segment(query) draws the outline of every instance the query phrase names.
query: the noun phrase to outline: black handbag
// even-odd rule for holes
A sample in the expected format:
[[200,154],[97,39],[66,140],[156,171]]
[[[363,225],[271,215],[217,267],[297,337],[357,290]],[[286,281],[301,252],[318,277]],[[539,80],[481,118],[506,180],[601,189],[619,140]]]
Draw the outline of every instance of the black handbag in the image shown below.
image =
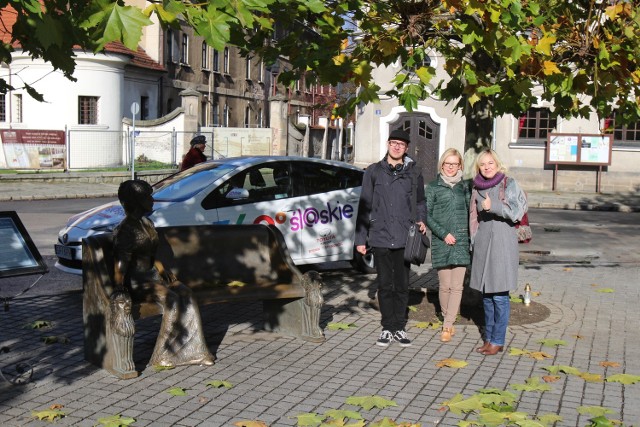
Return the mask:
[[418,266],[425,262],[430,243],[429,238],[424,234],[420,232],[418,224],[416,224],[416,212],[417,198],[416,191],[417,187],[416,176],[414,172],[415,166],[411,172],[412,183],[411,210],[411,220],[412,224],[409,228],[404,253],[404,261]]

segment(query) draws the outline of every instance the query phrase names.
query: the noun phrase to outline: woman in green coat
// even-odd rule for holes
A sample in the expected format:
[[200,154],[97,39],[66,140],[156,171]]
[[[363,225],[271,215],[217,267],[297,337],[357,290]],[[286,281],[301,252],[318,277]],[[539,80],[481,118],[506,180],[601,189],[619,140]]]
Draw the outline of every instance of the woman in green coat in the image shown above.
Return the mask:
[[438,271],[439,285],[439,299],[444,320],[440,340],[447,343],[455,333],[454,323],[458,313],[461,301],[465,274],[467,267],[470,263],[470,245],[468,225],[470,192],[469,182],[462,179],[463,161],[462,157],[456,149],[450,148],[444,152],[439,161],[439,175],[435,180],[428,184],[426,191],[427,214],[427,225],[432,232],[432,266]]

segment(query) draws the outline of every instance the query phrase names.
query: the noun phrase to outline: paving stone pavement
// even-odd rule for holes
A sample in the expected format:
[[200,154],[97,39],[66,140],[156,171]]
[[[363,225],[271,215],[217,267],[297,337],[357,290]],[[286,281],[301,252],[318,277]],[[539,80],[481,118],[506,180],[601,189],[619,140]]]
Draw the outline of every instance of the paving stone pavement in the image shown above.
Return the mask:
[[[618,382],[588,381],[578,376],[559,373],[559,380],[550,384],[550,392],[521,392],[510,388],[531,378],[550,374],[543,367],[568,366],[605,378],[621,373],[640,375],[640,353],[639,266],[635,264],[524,264],[520,266],[520,293],[527,281],[537,293],[534,299],[550,308],[550,317],[538,323],[509,327],[506,351],[490,358],[473,351],[481,341],[478,326],[460,326],[451,343],[441,343],[435,330],[418,328],[413,320],[407,329],[414,345],[403,349],[396,344],[384,349],[374,344],[379,332],[379,313],[368,306],[367,289],[375,276],[346,274],[340,270],[323,270],[325,303],[321,319],[327,340],[318,345],[261,330],[261,302],[208,305],[201,309],[207,342],[218,359],[214,367],[182,367],[158,373],[145,365],[151,354],[161,318],[156,317],[137,322],[135,361],[142,375],[134,380],[119,380],[83,361],[82,303],[80,292],[26,296],[12,300],[9,311],[0,311],[0,366],[8,379],[14,374],[18,363],[27,363],[33,367],[33,379],[24,385],[11,385],[0,378],[0,423],[4,426],[43,426],[51,423],[35,419],[31,413],[58,404],[66,415],[55,425],[94,426],[100,418],[118,414],[136,419],[134,426],[232,426],[243,420],[260,420],[270,426],[296,426],[298,415],[311,412],[321,414],[333,409],[358,410],[368,423],[385,418],[439,426],[456,426],[463,419],[471,420],[477,417],[443,410],[443,403],[460,393],[466,398],[483,389],[508,390],[516,395],[516,409],[530,415],[559,414],[564,419],[555,426],[587,426],[592,416],[577,413],[580,406],[603,406],[613,411],[607,418],[620,420],[627,425],[640,425],[640,383],[625,385]],[[395,402],[397,406],[366,410],[344,403],[348,397],[377,395]],[[412,272],[412,286],[433,292],[435,285],[430,267],[426,264]],[[540,360],[508,354],[510,348],[546,352],[551,358]],[[448,357],[466,361],[468,365],[459,369],[437,367],[435,363]],[[348,330],[329,330],[328,323],[342,322],[356,325]],[[205,385],[212,380],[229,380],[233,388],[217,388]],[[24,328],[35,320],[49,320],[51,327],[38,329]],[[545,348],[540,339],[561,339],[567,344]],[[66,337],[67,343],[44,344],[43,337]],[[184,387],[187,396],[173,396],[166,391],[174,387]],[[616,362],[621,366],[602,367],[603,361]],[[597,292],[609,288],[614,292]]]

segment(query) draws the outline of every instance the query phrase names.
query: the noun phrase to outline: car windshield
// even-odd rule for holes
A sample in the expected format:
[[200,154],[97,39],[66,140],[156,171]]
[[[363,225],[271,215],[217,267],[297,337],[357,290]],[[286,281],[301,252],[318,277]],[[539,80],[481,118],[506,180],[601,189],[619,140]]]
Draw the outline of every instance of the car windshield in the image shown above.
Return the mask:
[[226,163],[205,163],[191,168],[167,178],[154,186],[154,190],[153,197],[155,201],[179,201],[188,199],[210,185],[215,181],[235,169],[238,166]]

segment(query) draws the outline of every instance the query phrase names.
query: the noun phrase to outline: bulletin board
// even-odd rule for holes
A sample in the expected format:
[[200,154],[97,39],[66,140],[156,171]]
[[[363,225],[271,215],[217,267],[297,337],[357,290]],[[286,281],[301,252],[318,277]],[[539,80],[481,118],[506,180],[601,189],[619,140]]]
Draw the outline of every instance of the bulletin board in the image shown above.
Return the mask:
[[587,134],[552,134],[548,136],[546,159],[547,164],[562,164],[583,165],[606,166],[611,165],[611,158],[613,139],[613,135]]
[[552,189],[556,190],[557,177],[559,165],[597,166],[597,171],[596,192],[600,193],[602,167],[611,165],[613,138],[612,134],[605,135],[601,134],[556,134],[552,133],[548,136],[546,148],[546,164],[554,164],[554,169]]

